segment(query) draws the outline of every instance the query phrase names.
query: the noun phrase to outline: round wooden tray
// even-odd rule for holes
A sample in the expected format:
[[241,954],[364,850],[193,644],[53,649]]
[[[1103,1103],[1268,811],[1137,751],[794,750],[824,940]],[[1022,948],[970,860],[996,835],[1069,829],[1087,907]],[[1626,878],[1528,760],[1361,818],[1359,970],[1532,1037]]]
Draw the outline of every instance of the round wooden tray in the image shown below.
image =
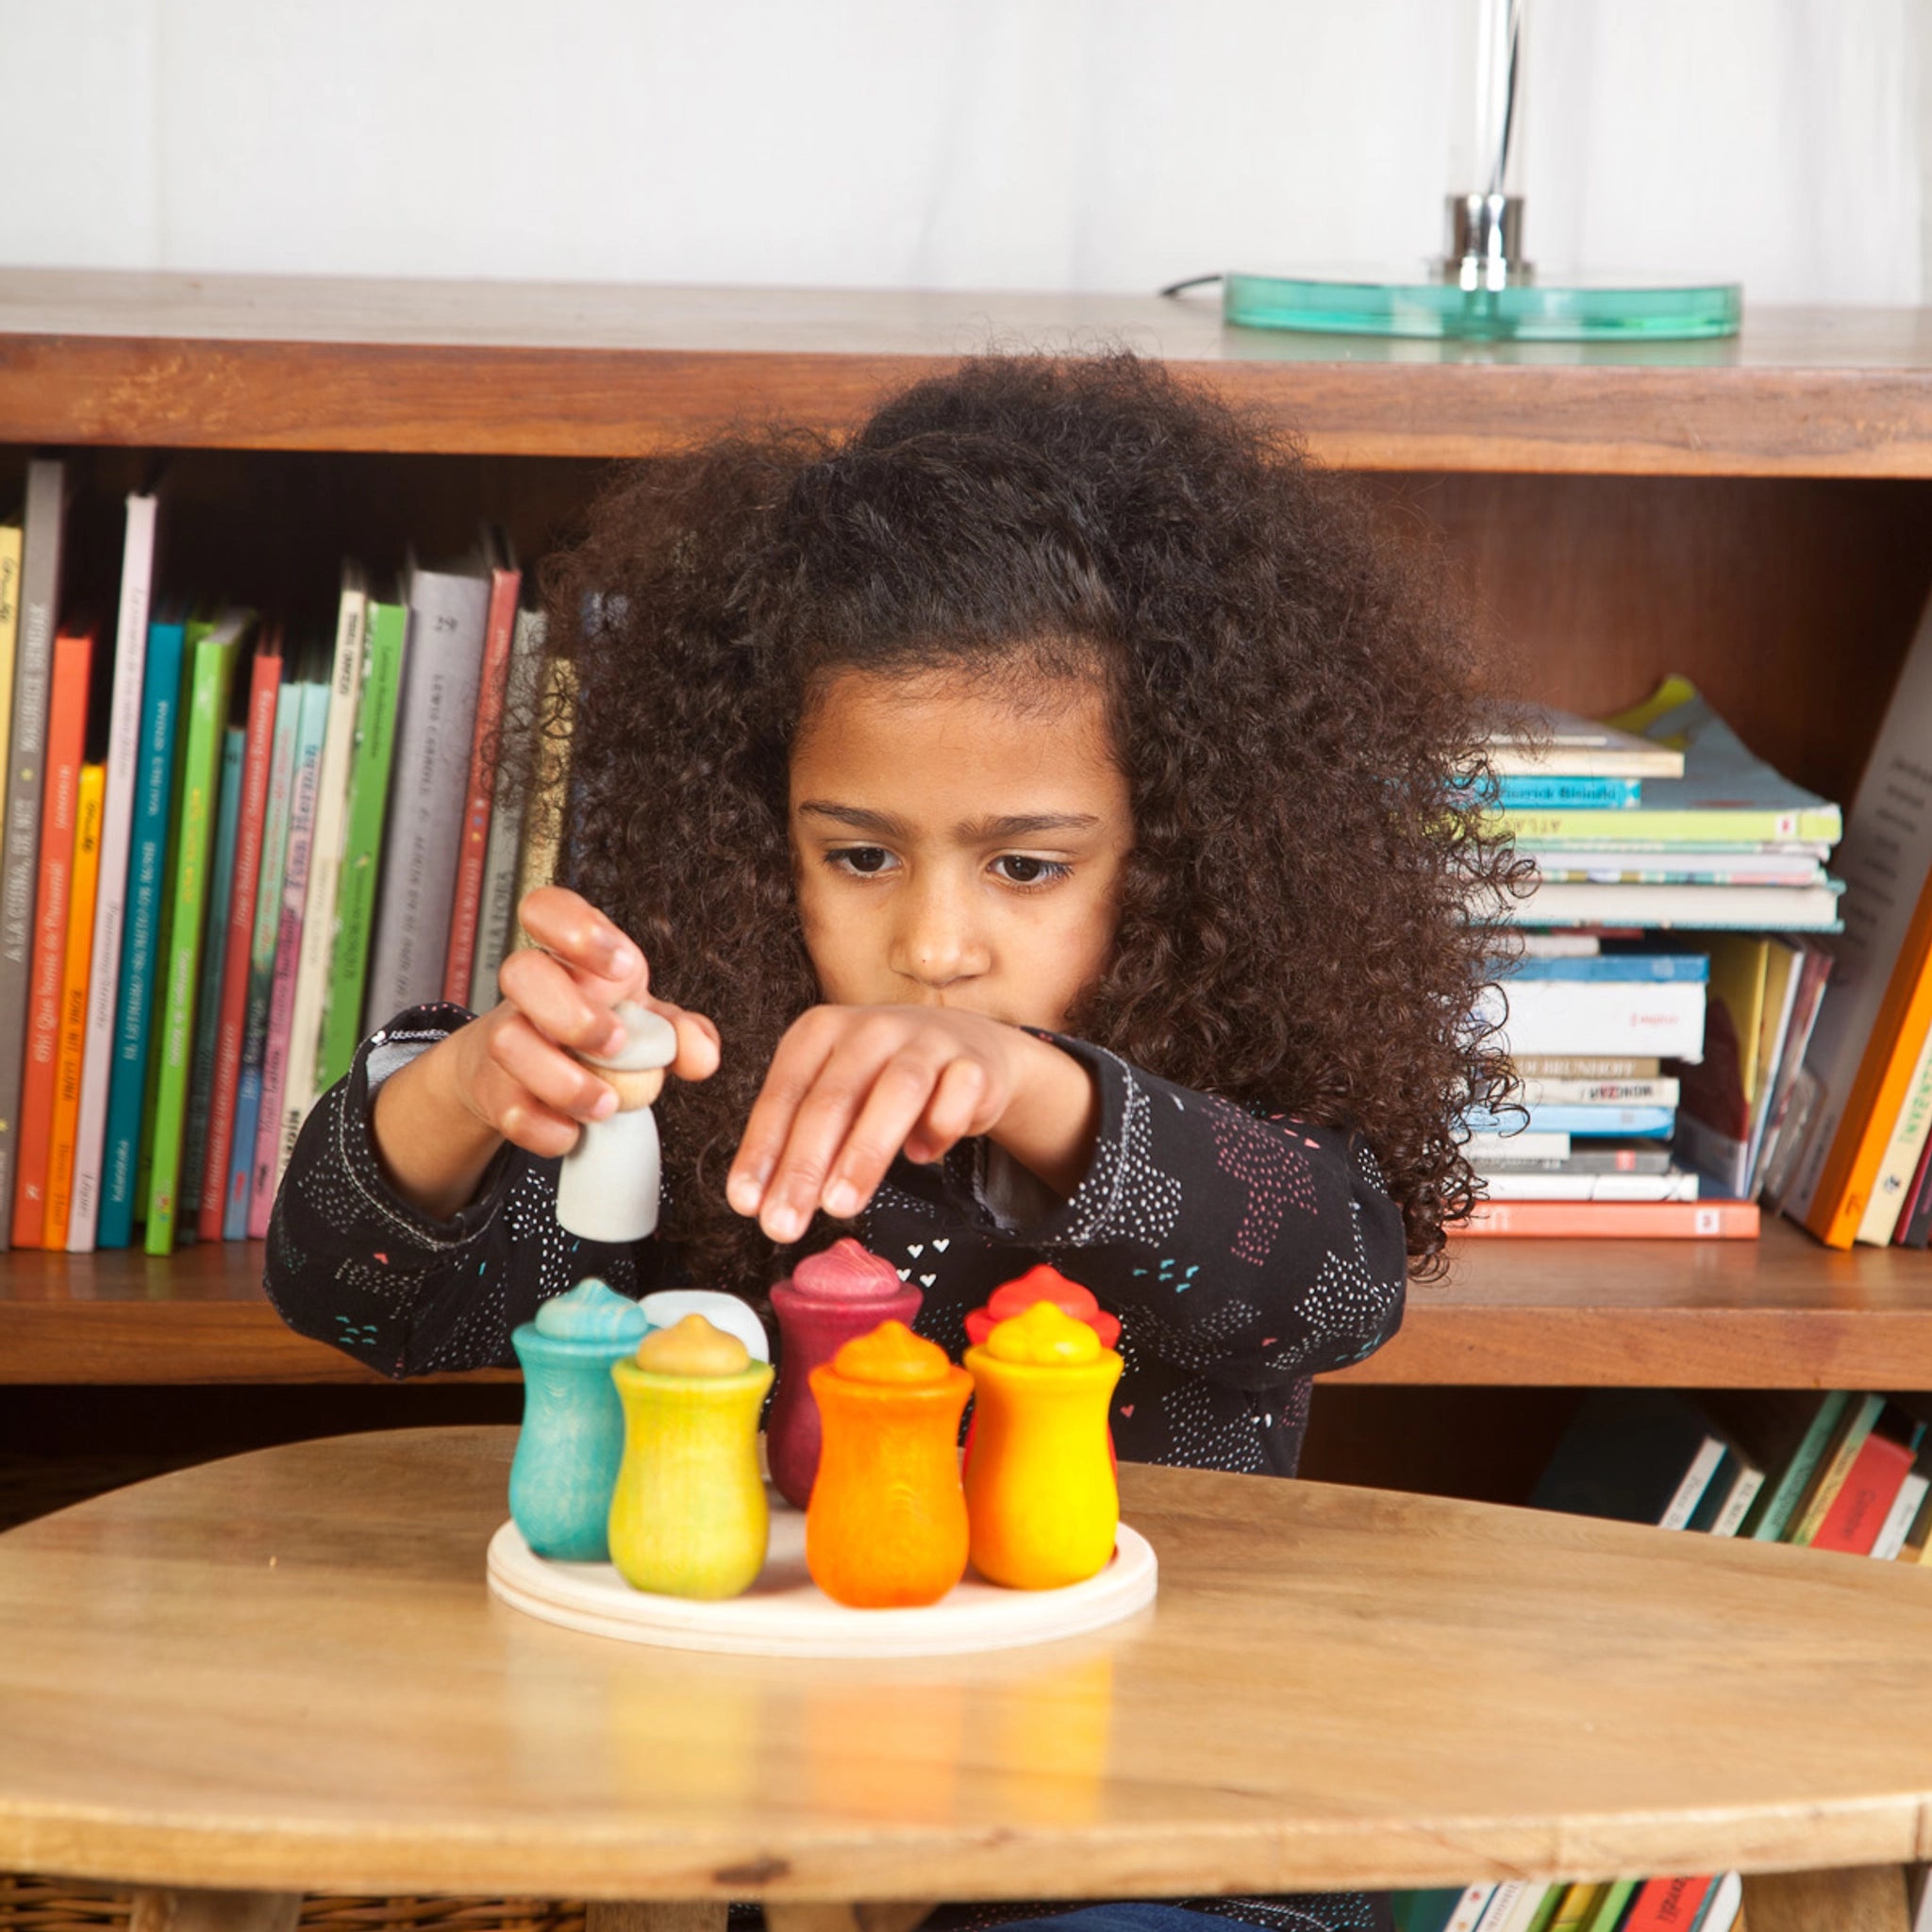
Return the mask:
[[971,1573],[935,1606],[914,1608],[853,1609],[833,1602],[810,1580],[804,1556],[805,1514],[774,1496],[767,1559],[759,1576],[743,1595],[720,1601],[699,1601],[635,1591],[607,1563],[560,1563],[534,1555],[512,1522],[503,1523],[489,1543],[489,1590],[503,1602],[531,1616],[587,1633],[674,1648],[775,1656],[838,1657],[935,1656],[1023,1646],[1083,1633],[1125,1618],[1153,1601],[1158,1585],[1158,1561],[1147,1541],[1124,1523],[1119,1526],[1115,1555],[1099,1574],[1083,1583],[1054,1591],[1013,1591],[988,1584]]

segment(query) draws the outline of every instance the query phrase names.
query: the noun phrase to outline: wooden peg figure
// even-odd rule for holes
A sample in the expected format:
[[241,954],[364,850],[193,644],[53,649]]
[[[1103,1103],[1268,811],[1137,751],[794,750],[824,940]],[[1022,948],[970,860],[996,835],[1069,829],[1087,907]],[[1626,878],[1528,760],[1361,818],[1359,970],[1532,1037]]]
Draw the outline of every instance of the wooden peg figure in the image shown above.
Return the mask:
[[557,1214],[562,1228],[584,1239],[623,1244],[653,1234],[658,1218],[661,1164],[660,1142],[652,1108],[677,1050],[675,1029],[663,1017],[628,1000],[614,1008],[626,1036],[615,1054],[608,1058],[584,1053],[577,1057],[604,1075],[618,1094],[618,1110],[607,1120],[584,1123],[576,1143],[563,1158],[558,1185]]

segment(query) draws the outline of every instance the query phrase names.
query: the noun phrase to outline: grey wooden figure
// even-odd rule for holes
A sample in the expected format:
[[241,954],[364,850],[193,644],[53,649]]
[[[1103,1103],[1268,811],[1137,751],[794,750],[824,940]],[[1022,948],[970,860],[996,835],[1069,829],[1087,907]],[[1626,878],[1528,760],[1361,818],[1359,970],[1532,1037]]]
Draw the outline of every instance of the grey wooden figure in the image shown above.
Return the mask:
[[570,1234],[608,1243],[640,1240],[655,1231],[658,1216],[660,1187],[660,1141],[651,1106],[661,1091],[667,1068],[676,1056],[675,1030],[662,1016],[626,1000],[614,1009],[626,1033],[623,1045],[609,1058],[584,1053],[577,1057],[603,1074],[619,1094],[619,1110],[605,1120],[583,1123],[577,1142],[562,1159],[556,1202],[558,1222]]

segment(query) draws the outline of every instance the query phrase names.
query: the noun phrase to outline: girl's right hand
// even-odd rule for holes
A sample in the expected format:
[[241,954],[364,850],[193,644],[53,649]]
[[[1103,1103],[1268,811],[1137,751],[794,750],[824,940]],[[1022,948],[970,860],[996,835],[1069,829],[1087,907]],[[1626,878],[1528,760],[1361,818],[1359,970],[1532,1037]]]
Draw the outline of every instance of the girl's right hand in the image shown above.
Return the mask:
[[681,1079],[704,1079],[716,1071],[720,1058],[720,1034],[710,1020],[647,995],[648,966],[639,947],[576,891],[552,885],[536,888],[521,901],[519,919],[533,943],[510,952],[498,973],[502,1002],[449,1037],[457,1095],[475,1118],[512,1142],[540,1157],[561,1156],[576,1142],[582,1122],[605,1119],[615,1110],[616,1095],[609,1084],[574,1056],[578,1052],[608,1054],[623,1035],[613,1010],[619,1001],[630,999],[666,1018],[676,1032],[677,1051],[669,1072]]

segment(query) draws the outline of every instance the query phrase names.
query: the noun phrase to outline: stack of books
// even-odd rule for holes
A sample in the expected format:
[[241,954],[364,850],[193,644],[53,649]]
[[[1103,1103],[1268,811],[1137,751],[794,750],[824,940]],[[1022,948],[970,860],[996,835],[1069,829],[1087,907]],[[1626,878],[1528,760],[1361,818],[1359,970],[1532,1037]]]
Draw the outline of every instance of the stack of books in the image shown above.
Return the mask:
[[541,618],[520,606],[521,575],[494,539],[455,569],[410,569],[397,591],[373,588],[355,565],[345,569],[333,636],[299,641],[243,608],[192,609],[152,597],[158,503],[151,493],[127,498],[116,620],[111,635],[60,597],[68,482],[59,460],[30,464],[24,519],[0,526],[0,740],[9,749],[0,859],[0,1243],[79,1252],[142,1241],[158,1256],[184,1241],[260,1237],[295,1136],[318,1094],[346,1072],[358,1041],[400,1008],[426,1000],[490,1006],[522,889],[549,874],[555,852],[497,799],[506,717],[524,717],[541,655]]
[[1499,815],[1536,871],[1532,891],[1506,910],[1525,930],[1481,1018],[1502,1023],[1501,1040],[1525,1084],[1518,1107],[1466,1116],[1470,1158],[1487,1188],[1472,1233],[1754,1237],[1760,1227],[1756,1201],[1778,1147],[1831,959],[1808,933],[1837,930],[1841,885],[1824,869],[1841,829],[1838,809],[1754,758],[1685,678],[1670,676],[1641,705],[1604,724],[1543,711],[1495,736]]
[[1496,803],[1521,855],[1535,863],[1535,889],[1512,908],[1519,923],[1549,928],[1837,931],[1841,885],[1825,872],[1825,861],[1842,831],[1839,808],[1789,781],[1749,752],[1685,677],[1672,675],[1641,704],[1600,725],[1551,712],[1528,712],[1524,725],[1546,735],[1532,740],[1520,724],[1492,741],[1501,791]]
[[[1797,1544],[1867,1557],[1925,1565],[1932,1534],[1932,1479],[1920,1397],[1839,1391],[1709,1391],[1694,1397],[1669,1391],[1607,1390],[1586,1395],[1530,1498],[1532,1507],[1688,1531]],[[1527,1882],[1394,1894],[1395,1923],[1412,1932],[1720,1932],[1737,1918],[1742,1890],[1736,1873],[1568,1886]]]

